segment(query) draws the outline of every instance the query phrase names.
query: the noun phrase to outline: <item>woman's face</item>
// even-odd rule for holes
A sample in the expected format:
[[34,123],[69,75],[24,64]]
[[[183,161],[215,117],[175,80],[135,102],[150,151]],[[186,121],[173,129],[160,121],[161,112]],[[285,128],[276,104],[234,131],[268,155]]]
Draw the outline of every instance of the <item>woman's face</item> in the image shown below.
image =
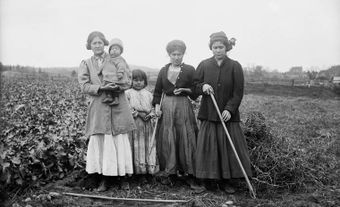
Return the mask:
[[101,55],[104,51],[104,42],[98,37],[96,37],[92,40],[91,45],[91,50],[93,51],[94,55]]
[[144,88],[145,86],[145,81],[141,78],[135,78],[137,79],[133,79],[132,83],[132,87],[136,90],[140,90]]
[[220,41],[217,41],[212,44],[212,50],[214,57],[218,60],[223,59],[226,54],[226,48],[224,44]]
[[177,50],[173,51],[173,52],[169,54],[170,58],[170,62],[175,66],[179,66],[182,62],[184,54],[182,54],[184,53],[178,50]]

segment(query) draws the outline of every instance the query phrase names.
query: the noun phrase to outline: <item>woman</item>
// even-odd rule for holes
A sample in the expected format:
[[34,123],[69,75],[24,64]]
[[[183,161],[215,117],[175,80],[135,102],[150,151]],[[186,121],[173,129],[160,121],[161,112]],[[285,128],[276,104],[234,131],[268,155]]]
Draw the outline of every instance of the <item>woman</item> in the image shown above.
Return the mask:
[[[111,84],[103,86],[103,79],[102,70],[108,67],[115,67],[109,60],[109,55],[104,52],[104,46],[108,46],[108,42],[102,33],[96,31],[89,34],[87,41],[87,49],[92,50],[93,54],[91,58],[82,61],[79,68],[78,79],[82,92],[90,96],[90,102],[88,108],[85,130],[85,135],[89,137],[89,141],[86,160],[86,170],[89,175],[91,182],[100,178],[100,183],[98,191],[106,191],[108,176],[123,176],[133,173],[132,156],[128,135],[128,133],[136,128],[127,102],[125,96],[124,90],[130,87],[130,85],[122,86]],[[122,103],[115,106],[111,106],[102,102],[105,97],[105,92],[119,92],[119,99]]]
[[228,193],[232,193],[236,190],[229,186],[227,181],[232,178],[241,178],[243,175],[226,135],[218,115],[211,98],[210,94],[214,95],[223,118],[242,163],[248,176],[252,176],[249,156],[245,139],[239,123],[240,122],[239,107],[243,96],[244,82],[244,78],[241,65],[236,61],[231,59],[227,56],[227,52],[232,49],[233,42],[230,42],[224,32],[219,32],[211,34],[209,46],[214,56],[202,61],[199,65],[195,73],[195,93],[202,96],[201,104],[197,118],[201,121],[200,129],[197,140],[196,161],[196,178],[208,179],[208,188],[216,184],[214,181],[218,180],[220,188]]
[[173,177],[180,176],[188,176],[186,180],[194,187],[191,178],[195,171],[194,160],[196,147],[197,125],[191,103],[188,96],[193,99],[197,98],[192,93],[194,69],[193,66],[182,63],[186,47],[184,42],[180,40],[173,40],[167,44],[166,50],[170,58],[170,63],[164,66],[159,72],[155,87],[153,101],[153,105],[155,105],[155,112],[157,116],[163,115],[159,120],[156,135],[156,146],[160,169],[167,179],[163,180],[162,184],[170,184]]

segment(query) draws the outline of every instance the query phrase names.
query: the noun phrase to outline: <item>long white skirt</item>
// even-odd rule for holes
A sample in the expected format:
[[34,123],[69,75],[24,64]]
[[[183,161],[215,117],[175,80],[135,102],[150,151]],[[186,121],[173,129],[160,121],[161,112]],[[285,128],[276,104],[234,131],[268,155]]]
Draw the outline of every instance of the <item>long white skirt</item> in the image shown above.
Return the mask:
[[106,176],[123,176],[127,174],[132,174],[133,172],[132,154],[128,134],[120,134],[115,136],[109,135],[92,135],[89,141],[86,160],[86,170],[89,174],[94,173],[102,174]]

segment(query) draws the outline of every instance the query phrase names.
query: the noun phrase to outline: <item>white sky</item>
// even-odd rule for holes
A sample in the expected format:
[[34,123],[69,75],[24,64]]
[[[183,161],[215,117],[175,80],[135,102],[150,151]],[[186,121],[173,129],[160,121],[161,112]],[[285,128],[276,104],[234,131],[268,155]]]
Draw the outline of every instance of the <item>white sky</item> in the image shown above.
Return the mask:
[[209,35],[214,32],[224,30],[229,38],[233,37],[237,39],[235,48],[230,52],[229,57],[238,60],[244,67],[256,64],[262,65],[272,70],[286,71],[292,66],[301,66],[305,67],[316,66],[323,68],[333,65],[340,64],[340,0],[239,0],[235,1],[219,0],[170,0],[166,1],[158,0],[92,0],[0,0],[0,61],[4,64],[15,64],[45,67],[65,66],[67,67],[78,66],[81,60],[89,57],[92,53],[86,50],[85,45],[88,34],[95,30],[103,31],[108,40],[115,37],[122,39],[125,45],[123,56],[130,64],[159,68],[168,63],[169,59],[165,50],[165,45],[172,39],[182,39],[187,44],[187,51],[183,61],[196,67],[200,61],[211,56],[211,52],[208,47]]

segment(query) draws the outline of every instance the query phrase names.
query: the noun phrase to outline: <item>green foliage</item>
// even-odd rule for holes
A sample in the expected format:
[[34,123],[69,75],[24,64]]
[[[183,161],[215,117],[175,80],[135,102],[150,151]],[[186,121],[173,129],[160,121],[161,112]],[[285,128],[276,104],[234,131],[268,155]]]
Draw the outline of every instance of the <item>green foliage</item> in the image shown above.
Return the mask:
[[86,139],[83,135],[82,130],[85,123],[86,110],[84,100],[86,99],[80,93],[78,83],[67,79],[62,79],[55,81],[44,79],[16,77],[2,79],[1,92],[2,94],[1,105],[0,158],[0,184],[5,186],[10,189],[18,186],[35,185],[39,185],[51,180],[63,178],[68,173],[73,170],[84,166],[84,158]]

